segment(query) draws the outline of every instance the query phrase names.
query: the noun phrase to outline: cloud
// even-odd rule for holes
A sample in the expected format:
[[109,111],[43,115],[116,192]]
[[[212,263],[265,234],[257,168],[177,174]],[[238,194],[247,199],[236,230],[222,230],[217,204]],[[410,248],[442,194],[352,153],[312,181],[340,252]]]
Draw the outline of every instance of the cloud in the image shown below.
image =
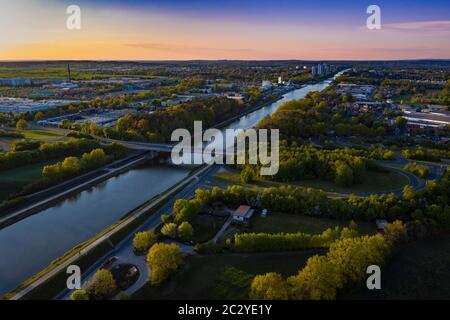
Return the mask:
[[409,32],[414,31],[414,32],[419,31],[428,31],[433,32],[437,31],[441,32],[450,31],[450,20],[444,20],[442,21],[424,21],[406,22],[400,23],[382,24],[382,29],[389,30]]

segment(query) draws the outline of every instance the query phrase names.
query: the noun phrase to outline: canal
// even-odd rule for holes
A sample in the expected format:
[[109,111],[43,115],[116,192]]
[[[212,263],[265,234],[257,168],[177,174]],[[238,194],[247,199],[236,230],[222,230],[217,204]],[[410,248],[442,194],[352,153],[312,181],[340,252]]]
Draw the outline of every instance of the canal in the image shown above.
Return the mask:
[[[163,192],[181,180],[189,174],[189,169],[170,166],[156,166],[152,165],[136,168],[108,180],[37,214],[31,216],[5,228],[0,230],[0,296],[14,289],[24,281],[44,268],[56,259],[77,245],[86,241],[116,222],[128,212],[158,194]],[[267,115],[272,114],[283,103],[291,100],[303,98],[306,94],[312,91],[320,91],[326,88],[333,80],[329,79],[316,84],[305,86],[287,93],[279,100],[269,105],[255,111],[230,124],[227,128],[233,129],[253,127]]]

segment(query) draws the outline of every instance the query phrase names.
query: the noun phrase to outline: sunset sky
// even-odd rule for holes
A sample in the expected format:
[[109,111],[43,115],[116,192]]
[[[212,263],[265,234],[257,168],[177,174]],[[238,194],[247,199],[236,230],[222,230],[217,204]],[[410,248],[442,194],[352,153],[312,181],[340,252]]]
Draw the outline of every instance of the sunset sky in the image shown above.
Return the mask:
[[[169,0],[153,1],[83,0],[0,0],[0,60],[57,59],[142,60],[229,59],[305,59],[309,60],[354,59],[385,59],[450,58],[450,0],[427,1],[420,0],[398,1],[342,1],[262,0]],[[368,30],[366,26],[366,8],[373,3],[381,7],[382,30]],[[81,6],[81,30],[67,30],[66,25],[66,7],[72,4]]]

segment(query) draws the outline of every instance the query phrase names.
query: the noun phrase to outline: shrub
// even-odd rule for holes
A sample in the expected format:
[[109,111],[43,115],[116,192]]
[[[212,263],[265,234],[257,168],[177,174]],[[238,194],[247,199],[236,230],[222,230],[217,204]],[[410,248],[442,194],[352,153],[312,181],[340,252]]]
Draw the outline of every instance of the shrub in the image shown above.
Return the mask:
[[171,273],[177,270],[182,261],[182,257],[181,252],[178,246],[174,243],[168,244],[162,243],[158,243],[153,245],[149,251],[147,257],[147,262],[150,268],[151,274],[151,283],[155,285],[160,283],[169,277]]
[[191,239],[193,235],[193,228],[189,222],[182,222],[178,227],[178,236],[181,240],[186,241],[192,240]]
[[166,236],[171,238],[175,238],[177,237],[178,227],[175,223],[165,223],[161,229],[161,233]]
[[148,250],[152,245],[156,243],[157,239],[157,237],[154,231],[146,231],[144,232],[137,232],[134,237],[133,242],[134,249],[138,252],[143,252]]

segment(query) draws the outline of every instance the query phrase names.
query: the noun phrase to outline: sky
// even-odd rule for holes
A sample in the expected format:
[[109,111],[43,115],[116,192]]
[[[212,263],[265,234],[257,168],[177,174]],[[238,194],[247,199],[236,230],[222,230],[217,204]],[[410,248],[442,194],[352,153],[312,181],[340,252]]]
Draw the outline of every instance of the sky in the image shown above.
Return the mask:
[[[396,1],[392,0],[342,0],[338,1],[324,0],[168,0],[89,0],[0,0],[0,60],[187,60],[202,59],[206,60],[229,59],[260,60],[296,59],[309,60],[357,60],[430,59],[450,59],[450,0],[425,1],[421,0]],[[370,30],[366,27],[367,7],[374,4],[381,8],[381,30]],[[69,5],[78,5],[81,10],[81,30],[69,30],[66,26],[66,20],[70,17],[66,10]]]

